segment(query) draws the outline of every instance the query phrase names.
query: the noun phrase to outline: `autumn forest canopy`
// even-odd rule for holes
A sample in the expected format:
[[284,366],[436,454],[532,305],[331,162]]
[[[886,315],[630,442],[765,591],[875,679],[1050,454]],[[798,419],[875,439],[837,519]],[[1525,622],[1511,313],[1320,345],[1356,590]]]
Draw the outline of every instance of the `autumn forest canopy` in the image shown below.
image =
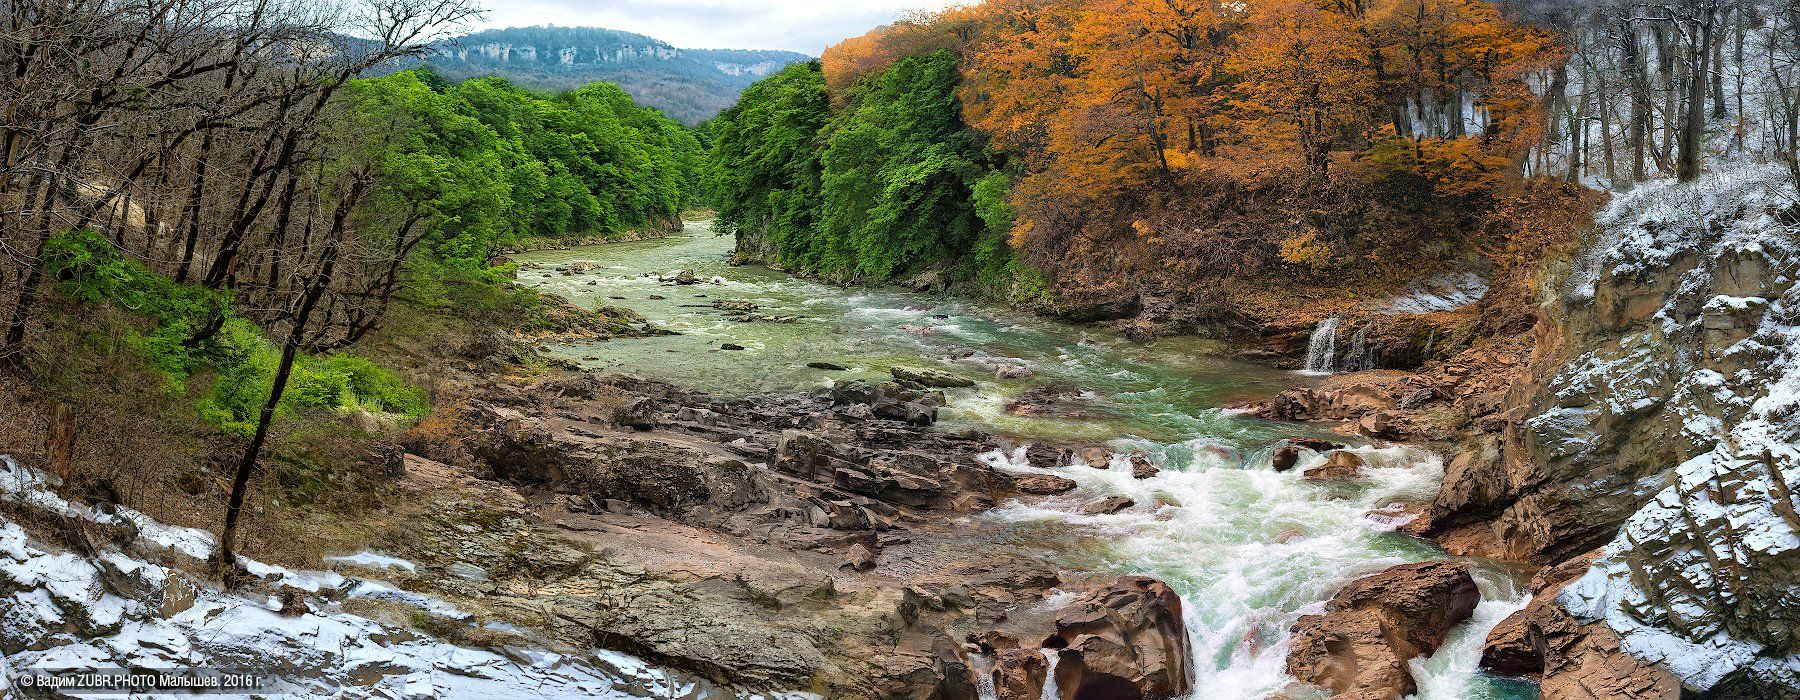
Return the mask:
[[[1586,203],[1567,183],[1610,188],[1661,175],[1690,176],[1709,140],[1745,115],[1743,75],[1773,70],[1742,48],[1783,30],[1782,8],[1703,1],[1543,3],[1472,0],[1261,0],[1239,4],[1202,0],[993,0],[901,21],[830,47],[814,65],[798,65],[752,89],[712,126],[718,138],[710,169],[722,227],[740,234],[740,255],[840,279],[885,279],[938,271],[1018,301],[1049,301],[1078,316],[1124,314],[1137,304],[1164,303],[1197,309],[1195,323],[1227,321],[1242,301],[1214,282],[1273,276],[1300,283],[1333,285],[1405,277],[1481,254],[1500,267],[1535,258],[1571,231]],[[1728,97],[1735,86],[1718,81],[1733,60],[1738,108],[1695,119],[1689,106]]]

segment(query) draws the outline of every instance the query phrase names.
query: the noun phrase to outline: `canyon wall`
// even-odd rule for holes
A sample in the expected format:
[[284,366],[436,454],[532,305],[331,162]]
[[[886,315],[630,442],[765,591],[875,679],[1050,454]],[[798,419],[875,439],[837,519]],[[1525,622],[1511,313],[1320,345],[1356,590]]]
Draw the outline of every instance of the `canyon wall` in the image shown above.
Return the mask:
[[[1553,565],[1583,555],[1595,557],[1590,567],[1570,572],[1569,581],[1540,587],[1540,600],[1490,637],[1490,654],[1510,627],[1534,636],[1547,693],[1587,647],[1610,644],[1651,666],[1611,674],[1636,677],[1649,689],[1658,674],[1673,673],[1688,694],[1709,697],[1793,697],[1800,682],[1800,520],[1792,485],[1800,484],[1800,331],[1794,279],[1800,264],[1793,185],[1778,168],[1736,167],[1687,183],[1655,183],[1618,196],[1602,213],[1582,256],[1548,280],[1534,358],[1515,375],[1499,433],[1479,436],[1452,463],[1430,520],[1437,534],[1499,543],[1494,553]],[[1585,626],[1574,648],[1557,649],[1555,630]]]

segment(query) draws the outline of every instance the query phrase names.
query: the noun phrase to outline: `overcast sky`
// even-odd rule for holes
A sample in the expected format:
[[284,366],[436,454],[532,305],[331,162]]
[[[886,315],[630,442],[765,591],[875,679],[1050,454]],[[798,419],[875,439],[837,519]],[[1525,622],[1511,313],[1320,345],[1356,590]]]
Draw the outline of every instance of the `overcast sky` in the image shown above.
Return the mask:
[[543,25],[604,27],[648,35],[682,48],[738,48],[787,49],[817,56],[825,46],[847,37],[859,35],[876,26],[889,23],[905,11],[915,9],[938,9],[957,3],[952,0],[480,0],[487,10],[485,17],[470,29]]

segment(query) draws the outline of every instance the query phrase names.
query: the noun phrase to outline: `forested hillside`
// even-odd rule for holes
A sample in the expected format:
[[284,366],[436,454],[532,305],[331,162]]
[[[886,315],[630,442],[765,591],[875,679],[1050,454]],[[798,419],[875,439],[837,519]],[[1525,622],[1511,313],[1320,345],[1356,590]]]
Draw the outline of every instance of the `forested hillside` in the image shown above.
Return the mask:
[[[53,3],[32,6],[20,18],[35,35],[7,34],[0,62],[31,79],[4,87],[0,179],[0,305],[6,316],[0,356],[9,370],[4,389],[17,405],[46,407],[50,430],[75,430],[72,415],[101,430],[79,455],[66,451],[50,465],[61,472],[82,464],[87,478],[115,493],[168,492],[201,462],[232,462],[228,531],[236,522],[251,474],[278,421],[339,414],[418,418],[429,409],[427,393],[359,352],[397,307],[411,320],[407,333],[438,333],[473,322],[530,331],[560,310],[503,287],[510,269],[489,267],[494,256],[528,238],[602,237],[636,229],[668,230],[695,199],[702,151],[693,132],[607,83],[556,94],[533,93],[494,77],[453,84],[426,70],[360,77],[426,54],[436,31],[470,12],[456,2],[401,5],[367,16],[260,4],[221,23],[191,4],[171,1],[115,14]],[[346,40],[337,27],[376,21],[382,41]],[[344,464],[310,456],[299,461],[309,480]],[[147,464],[119,465],[114,457],[145,453]],[[573,324],[600,327],[617,319],[582,317]],[[314,429],[310,439],[336,440],[337,431]],[[284,442],[279,453],[317,449]]]
[[[1749,115],[1782,115],[1790,27],[1781,8],[1713,3],[1493,3],[1482,0],[1273,1],[1232,5],[1186,0],[1099,2],[987,2],[885,27],[829,48],[817,67],[796,67],[751,91],[718,121],[713,175],[728,182],[744,166],[775,190],[720,188],[722,222],[740,235],[743,255],[835,278],[886,279],[939,270],[961,280],[1008,265],[1011,286],[1051,291],[1030,296],[1077,318],[1134,318],[1144,332],[1216,327],[1305,329],[1312,320],[1438,271],[1473,270],[1495,282],[1487,331],[1529,323],[1527,286],[1539,260],[1569,246],[1595,200],[1574,184],[1611,187],[1661,175],[1691,175],[1708,154],[1784,151],[1792,136]],[[880,100],[884,84],[919,79],[921,62],[957,66],[935,82],[934,121],[888,118],[886,140],[866,140],[855,126],[879,113],[909,114]],[[930,236],[909,230],[872,238],[887,207],[918,207],[923,200],[941,208]],[[893,167],[869,170],[868,207],[833,207],[857,150]],[[934,144],[933,151],[892,148],[895,143]]]
[[660,109],[672,117],[691,125],[711,117],[735,102],[738,94],[749,84],[792,63],[808,60],[808,56],[784,50],[682,49],[648,36],[603,28],[542,26],[485,30],[439,42],[424,62],[453,79],[500,76],[527,88],[543,90],[567,90],[602,81],[618,84],[640,103]]

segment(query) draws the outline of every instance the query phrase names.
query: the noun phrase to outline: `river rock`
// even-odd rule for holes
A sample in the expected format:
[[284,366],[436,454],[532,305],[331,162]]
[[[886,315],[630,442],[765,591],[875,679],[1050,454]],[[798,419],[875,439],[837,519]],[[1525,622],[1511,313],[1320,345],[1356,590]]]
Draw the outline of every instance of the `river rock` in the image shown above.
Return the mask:
[[1273,470],[1279,472],[1289,471],[1295,467],[1304,453],[1303,449],[1294,445],[1281,445],[1276,447],[1271,456],[1271,465]]
[[1187,696],[1192,691],[1193,669],[1180,598],[1167,584],[1148,577],[1126,576],[1063,607],[1057,615],[1055,638],[1046,641],[1053,647],[1061,646],[1056,676],[1063,698],[1124,698],[1169,699]]
[[1055,468],[1062,465],[1065,451],[1049,446],[1032,443],[1025,446],[1025,457],[1028,464],[1032,466],[1045,469]]
[[1129,458],[1133,479],[1146,479],[1154,477],[1159,473],[1159,469],[1155,466],[1148,455],[1142,452],[1133,452]]
[[1387,411],[1373,411],[1363,416],[1358,422],[1357,430],[1361,435],[1387,440],[1395,440],[1404,439],[1408,434],[1407,429],[1396,415]]
[[619,404],[614,410],[611,417],[615,424],[640,430],[651,430],[658,426],[657,414],[655,401],[647,397],[636,397]]
[[973,380],[946,371],[922,367],[897,365],[890,368],[890,372],[896,379],[912,382],[923,386],[936,388],[955,387],[970,387],[976,385]]
[[1034,375],[1033,371],[1027,366],[1020,364],[1008,364],[999,366],[996,370],[996,378],[1000,380],[1026,378]]
[[743,345],[727,342],[721,344],[720,349],[730,351],[739,351],[747,349]]
[[1083,463],[1089,467],[1099,469],[1109,469],[1111,458],[1111,453],[1103,447],[1091,447],[1081,448],[1078,454]]
[[1064,493],[1076,489],[1079,485],[1074,481],[1060,476],[1035,474],[1014,478],[1014,488],[1021,492],[1036,495],[1048,495]]
[[692,269],[684,269],[679,271],[673,276],[665,280],[680,285],[693,285],[698,283],[699,281]]
[[1432,654],[1445,641],[1454,625],[1470,617],[1481,598],[1466,562],[1433,561],[1400,565],[1352,582],[1332,598],[1323,614],[1304,616],[1294,624],[1287,666],[1289,674],[1333,692],[1338,700],[1398,700],[1416,691],[1416,683],[1409,671],[1409,659]]
[[1307,480],[1318,480],[1351,479],[1361,475],[1361,469],[1366,463],[1362,457],[1352,452],[1344,450],[1334,450],[1326,454],[1326,463],[1306,470],[1303,475]]
[[713,301],[711,305],[714,308],[723,310],[747,312],[756,310],[760,305],[752,301],[743,299],[722,299]]
[[[1031,649],[1010,649],[1000,652],[996,657],[993,670],[996,700],[1041,700],[1043,696],[1042,689],[1047,678],[1047,662],[1044,655],[1047,650]],[[1055,649],[1047,652],[1056,653]]]
[[835,363],[819,361],[815,361],[805,364],[809,368],[830,371],[847,371],[848,367]]
[[1118,513],[1135,505],[1135,501],[1130,498],[1120,495],[1111,495],[1085,504],[1081,510],[1082,514],[1089,515],[1109,515]]

